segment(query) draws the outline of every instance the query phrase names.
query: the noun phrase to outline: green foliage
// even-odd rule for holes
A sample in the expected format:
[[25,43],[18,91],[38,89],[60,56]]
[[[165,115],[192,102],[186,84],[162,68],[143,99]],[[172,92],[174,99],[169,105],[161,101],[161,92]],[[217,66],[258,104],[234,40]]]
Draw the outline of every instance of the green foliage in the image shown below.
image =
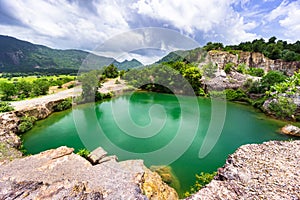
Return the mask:
[[36,117],[32,116],[26,116],[28,115],[24,116],[20,119],[20,123],[18,127],[19,132],[22,133],[23,133],[29,130],[33,127],[34,123],[37,119]]
[[32,86],[33,84],[32,91],[32,96],[36,96],[45,95],[48,93],[50,85],[49,81],[46,79],[36,79],[35,81],[34,79]]
[[264,70],[260,68],[250,68],[246,73],[252,76],[255,76],[260,77],[264,76]]
[[17,94],[17,92],[15,84],[7,82],[1,82],[0,85],[0,90],[2,94],[1,100],[8,101],[13,99],[11,98]]
[[85,158],[87,158],[90,153],[90,151],[86,149],[80,149],[76,154],[81,156]]
[[227,89],[225,90],[226,98],[229,101],[243,101],[247,100],[247,96],[245,92],[243,90],[239,89],[235,90],[231,89]]
[[59,103],[59,104],[54,107],[54,110],[57,111],[61,111],[66,110],[72,107],[72,99],[70,98],[66,98],[68,99],[65,99]]
[[207,51],[216,50],[222,50],[224,47],[222,43],[215,43],[209,42],[202,48]]
[[226,74],[230,73],[232,69],[234,66],[234,64],[232,63],[227,63],[224,68],[224,70]]
[[0,113],[5,112],[6,112],[14,110],[14,108],[9,104],[11,103],[5,102],[0,101]]
[[189,90],[189,84],[197,95],[200,90],[201,86],[201,74],[198,68],[193,65],[182,62],[171,62],[169,63],[160,64],[156,64],[140,69],[133,69],[126,73],[123,78],[130,84],[136,87],[147,90],[159,92],[170,93],[172,91],[176,93],[191,94],[192,91]]
[[271,59],[282,59],[286,61],[300,61],[300,41],[297,41],[294,43],[289,44],[285,41],[279,40],[276,42],[277,38],[273,36],[267,42],[263,39],[256,39],[251,42],[249,41],[247,42],[243,42],[238,45],[233,45],[227,46],[223,49],[229,52],[239,50],[253,52],[258,52],[262,53],[267,57]]
[[212,78],[215,77],[215,73],[216,73],[218,68],[217,64],[214,64],[211,62],[206,65],[204,65],[202,69],[203,71],[204,76]]
[[248,68],[246,64],[242,63],[240,64],[239,64],[237,68],[237,72],[244,74],[247,72],[247,68]]
[[118,77],[119,73],[118,74],[118,69],[112,64],[106,67],[104,67],[103,75],[107,78],[114,78]]
[[194,185],[192,187],[191,185],[190,191],[185,192],[184,195],[185,197],[189,197],[191,194],[195,193],[201,189],[206,185],[211,182],[217,173],[216,172],[210,173],[206,173],[202,172],[199,174],[194,175],[196,176],[196,180]]
[[272,101],[269,105],[268,107],[274,114],[275,112],[276,117],[283,119],[292,118],[292,116],[295,112],[297,108],[297,105],[295,104],[291,98],[283,97],[284,96],[279,96],[279,97],[276,101]]
[[91,71],[86,73],[83,73],[78,79],[82,84],[82,97],[83,101],[88,102],[94,101],[96,92],[98,90],[100,82],[99,81],[99,74],[100,72],[96,70]]
[[261,81],[261,84],[265,91],[270,89],[271,86],[275,85],[275,83],[279,83],[285,81],[287,77],[281,72],[277,71],[270,71],[264,76],[263,77]]

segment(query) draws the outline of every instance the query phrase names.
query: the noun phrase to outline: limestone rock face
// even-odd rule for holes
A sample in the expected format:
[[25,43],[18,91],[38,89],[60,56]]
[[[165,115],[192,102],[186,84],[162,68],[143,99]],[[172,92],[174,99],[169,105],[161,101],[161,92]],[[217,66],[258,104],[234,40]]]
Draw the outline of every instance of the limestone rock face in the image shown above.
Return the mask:
[[[88,161],[80,156],[73,153],[73,148],[61,147],[56,149],[46,151],[36,155],[14,160],[8,163],[4,163],[0,164],[0,199],[109,199],[113,200],[118,199],[135,199],[139,200],[154,199],[176,199],[176,192],[163,183],[159,176],[152,179],[154,187],[159,189],[162,193],[157,193],[149,198],[143,194],[142,187],[143,184],[148,184],[147,174],[152,172],[143,165],[143,160],[132,160],[120,162],[111,159],[106,162],[102,162],[101,164],[93,165]],[[169,194],[168,191],[174,191],[174,194]]]
[[229,156],[224,167],[219,169],[217,175],[213,181],[205,187],[187,199],[199,200],[203,199],[207,200],[222,199],[228,199],[232,200],[247,199],[300,199],[300,183],[299,178],[300,174],[300,170],[299,166],[300,162],[300,141],[285,142],[283,141],[272,141],[261,144],[255,144],[245,145],[241,147],[233,154]]
[[209,51],[206,59],[206,63],[209,62],[217,63],[220,69],[224,69],[225,65],[228,63],[232,63],[236,65],[236,66],[243,63],[250,67],[257,68],[261,68],[265,70],[266,72],[272,70],[277,70],[286,72],[287,74],[291,76],[296,71],[300,69],[300,61],[288,62],[281,60],[272,60],[266,57],[261,53],[255,52],[239,52],[241,53],[235,55],[228,52],[222,51]]

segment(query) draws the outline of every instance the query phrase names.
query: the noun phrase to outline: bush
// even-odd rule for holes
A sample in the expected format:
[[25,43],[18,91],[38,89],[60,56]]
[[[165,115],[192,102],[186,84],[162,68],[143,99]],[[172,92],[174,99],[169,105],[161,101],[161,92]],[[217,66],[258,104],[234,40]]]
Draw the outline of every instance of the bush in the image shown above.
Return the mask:
[[264,70],[260,68],[250,68],[246,73],[252,76],[263,77],[264,75]]
[[211,61],[210,63],[207,63],[209,64],[203,66],[203,73],[206,77],[210,77],[211,78],[215,77],[215,73],[217,72],[218,67],[217,65],[212,63]]
[[217,173],[215,172],[211,173],[207,173],[201,172],[198,176],[198,174],[194,175],[196,176],[196,180],[194,185],[192,187],[191,185],[190,191],[185,192],[184,195],[185,197],[189,197],[192,194],[198,191],[204,187],[206,185],[212,181],[214,177]]
[[247,68],[246,64],[242,63],[243,64],[239,64],[237,68],[237,72],[244,74],[245,74],[247,70],[245,69]]
[[233,63],[227,63],[224,68],[224,70],[226,74],[230,73],[234,65]]
[[269,90],[271,86],[275,85],[275,83],[279,83],[285,81],[287,77],[281,72],[279,71],[269,71],[262,79],[261,81],[262,85],[263,86],[265,90]]
[[80,149],[76,154],[81,156],[85,158],[87,158],[90,153],[90,151],[86,149]]
[[61,111],[66,110],[70,108],[71,108],[72,104],[72,99],[70,98],[66,98],[68,99],[65,99],[57,105],[54,107],[54,111]]
[[11,103],[5,102],[0,101],[0,112],[6,112],[14,110],[14,108],[9,104]]
[[297,106],[293,101],[291,98],[284,97],[280,96],[277,100],[270,103],[268,107],[272,113],[273,112],[276,116],[277,117],[283,119],[292,118],[292,115],[294,115],[297,108]]
[[239,89],[235,90],[231,89],[226,89],[225,91],[226,95],[226,99],[229,101],[245,101],[247,98],[247,96],[243,90]]
[[24,133],[28,131],[33,127],[34,123],[37,119],[36,117],[32,116],[26,116],[28,115],[25,116],[20,119],[20,123],[18,127],[19,132]]

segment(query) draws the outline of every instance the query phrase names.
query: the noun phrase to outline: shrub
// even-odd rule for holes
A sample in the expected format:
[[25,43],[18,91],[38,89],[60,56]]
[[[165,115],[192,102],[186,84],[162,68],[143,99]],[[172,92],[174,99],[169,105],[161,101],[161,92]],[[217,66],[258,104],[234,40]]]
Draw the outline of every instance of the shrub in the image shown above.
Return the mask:
[[66,110],[70,108],[71,108],[72,104],[72,99],[70,98],[66,98],[68,99],[65,99],[57,105],[54,107],[54,111],[61,111]]
[[243,90],[239,89],[235,90],[231,89],[226,89],[225,91],[226,95],[226,99],[229,101],[239,101],[237,100],[243,101],[247,99],[247,96]]
[[37,119],[36,117],[32,116],[26,116],[28,115],[25,116],[20,119],[20,123],[18,127],[19,132],[23,133],[28,131],[33,127],[34,123]]
[[76,154],[81,156],[85,158],[87,158],[90,153],[90,151],[86,149],[80,149]]
[[233,63],[227,63],[224,68],[224,70],[226,74],[231,72],[232,69],[234,65]]
[[196,176],[196,180],[194,185],[192,187],[191,185],[190,191],[185,192],[184,195],[185,197],[189,197],[192,194],[198,191],[204,187],[206,185],[212,181],[214,177],[217,173],[216,172],[210,173],[206,173],[202,172],[199,174],[194,175]]
[[245,74],[247,70],[245,69],[247,68],[246,64],[242,63],[243,64],[239,64],[237,68],[237,72],[244,74]]
[[14,108],[9,104],[11,103],[5,102],[0,101],[0,112],[6,112],[14,110]]
[[277,100],[270,103],[268,107],[276,116],[277,117],[282,119],[291,118],[294,113],[295,115],[296,108],[297,110],[297,105],[295,104],[291,98],[284,97],[280,96]]
[[217,65],[212,63],[211,61],[210,63],[207,63],[209,64],[203,66],[203,71],[204,75],[211,78],[215,77],[215,73],[217,72],[218,67]]
[[246,73],[252,76],[255,76],[260,77],[264,76],[264,70],[260,68],[250,68]]

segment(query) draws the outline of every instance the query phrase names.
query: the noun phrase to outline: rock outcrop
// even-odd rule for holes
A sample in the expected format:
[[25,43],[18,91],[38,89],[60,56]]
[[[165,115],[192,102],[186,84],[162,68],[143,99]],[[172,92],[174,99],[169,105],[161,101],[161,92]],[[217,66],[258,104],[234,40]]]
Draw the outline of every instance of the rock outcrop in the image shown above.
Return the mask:
[[51,101],[37,105],[32,106],[28,105],[28,107],[14,111],[3,113],[0,114],[0,162],[4,160],[10,160],[14,158],[18,158],[22,156],[22,152],[18,151],[22,144],[21,140],[18,136],[18,127],[20,123],[20,118],[24,116],[34,116],[37,120],[43,119],[47,117],[54,112],[54,107],[64,100],[63,97],[62,99]]
[[222,51],[209,51],[205,61],[206,63],[211,62],[218,64],[218,65],[220,69],[224,69],[225,65],[228,63],[232,63],[236,65],[236,66],[243,63],[250,67],[257,68],[261,68],[265,70],[265,72],[272,70],[277,70],[282,71],[291,76],[294,72],[299,70],[300,68],[300,61],[288,62],[281,60],[272,60],[266,57],[261,53],[253,52],[239,52],[241,53],[235,55],[228,52]]
[[296,126],[288,124],[288,125],[285,126],[281,128],[281,132],[287,135],[298,136],[300,136],[300,128]]
[[60,148],[49,150],[36,155],[14,160],[10,162],[0,165],[0,199],[113,199],[111,200],[120,199],[178,199],[176,192],[161,181],[159,176],[145,167],[142,160],[133,160],[118,162],[114,160],[110,160],[97,165],[93,165],[82,157],[73,153],[73,148],[61,147]]
[[205,187],[187,199],[199,200],[200,199],[210,200],[219,199],[228,199],[232,200],[249,199],[300,199],[300,183],[299,179],[300,173],[300,141],[284,142],[286,141],[272,141],[261,144],[251,144],[242,146],[233,154],[229,156],[224,167],[220,168],[217,175],[213,181]]

